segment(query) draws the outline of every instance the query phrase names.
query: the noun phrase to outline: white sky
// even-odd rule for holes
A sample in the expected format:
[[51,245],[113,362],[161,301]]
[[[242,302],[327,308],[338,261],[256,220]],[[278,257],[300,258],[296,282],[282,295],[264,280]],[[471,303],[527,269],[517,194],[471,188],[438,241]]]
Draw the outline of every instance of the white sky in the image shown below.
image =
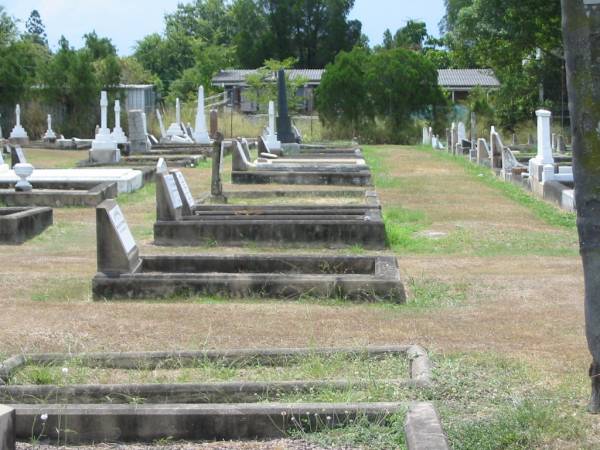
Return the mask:
[[[81,47],[83,35],[94,30],[102,37],[109,37],[116,46],[120,55],[130,55],[136,42],[152,32],[162,32],[164,23],[163,18],[165,13],[173,11],[181,0],[0,0],[0,5],[4,6],[8,14],[20,20],[22,29],[33,8],[38,10],[45,25],[51,48],[55,49],[62,33],[74,47]],[[409,19],[419,19],[426,22],[430,34],[438,35],[438,24],[444,13],[443,0],[421,0],[417,2],[410,0],[355,0],[355,7],[350,17],[360,19],[363,24],[363,32],[368,35],[371,45],[381,43],[383,33],[387,27],[393,32],[400,27]]]

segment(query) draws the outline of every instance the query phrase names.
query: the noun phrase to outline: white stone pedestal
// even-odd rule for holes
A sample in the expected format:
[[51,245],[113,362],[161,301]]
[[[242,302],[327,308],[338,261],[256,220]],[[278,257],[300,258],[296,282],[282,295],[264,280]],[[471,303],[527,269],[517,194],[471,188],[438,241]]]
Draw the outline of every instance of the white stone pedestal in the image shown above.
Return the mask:
[[275,119],[275,107],[273,101],[269,101],[269,122],[268,133],[265,139],[265,142],[269,150],[281,150],[281,142],[277,138],[276,130],[275,125],[276,120]]
[[10,134],[9,139],[10,143],[21,144],[25,144],[29,142],[29,138],[27,133],[21,125],[20,120],[20,106],[21,105],[17,104],[15,109],[16,119],[16,124]]
[[102,91],[100,104],[101,106],[101,126],[92,143],[92,147],[90,151],[90,158],[92,162],[107,164],[116,163],[120,161],[120,152],[115,141],[112,139],[110,130],[107,126],[107,111],[108,101],[106,91]]

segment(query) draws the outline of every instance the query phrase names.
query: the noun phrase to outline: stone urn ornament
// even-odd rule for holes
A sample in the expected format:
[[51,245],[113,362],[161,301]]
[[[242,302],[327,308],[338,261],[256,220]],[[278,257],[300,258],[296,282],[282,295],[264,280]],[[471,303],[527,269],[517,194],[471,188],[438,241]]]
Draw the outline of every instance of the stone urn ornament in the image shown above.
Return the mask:
[[27,179],[30,177],[33,172],[34,168],[31,164],[27,163],[18,163],[13,168],[15,173],[20,179],[15,185],[15,191],[20,192],[27,192],[32,190],[32,186]]

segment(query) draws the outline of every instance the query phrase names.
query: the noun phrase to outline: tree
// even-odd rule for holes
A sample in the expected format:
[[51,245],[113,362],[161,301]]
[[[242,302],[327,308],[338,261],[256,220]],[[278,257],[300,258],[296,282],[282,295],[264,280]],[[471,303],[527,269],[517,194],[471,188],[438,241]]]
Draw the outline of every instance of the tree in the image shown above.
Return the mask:
[[422,49],[425,41],[428,36],[426,25],[425,22],[409,20],[404,27],[399,29],[394,37],[394,46],[419,51]]
[[30,16],[26,22],[26,30],[27,36],[31,39],[36,43],[47,47],[47,36],[45,31],[45,27],[43,23],[40,15],[38,11],[34,9],[31,13]]
[[268,35],[267,20],[259,6],[255,0],[238,0],[233,4],[231,12],[235,26],[236,32],[233,38],[233,43],[235,46],[237,59],[241,68],[248,69],[253,69],[260,66],[269,57],[268,52],[267,33]]
[[365,49],[356,48],[350,52],[341,52],[336,58],[334,63],[328,65],[316,93],[316,104],[321,120],[325,123],[331,125],[339,124],[343,127],[350,127],[354,136],[363,124],[373,119],[373,110],[370,99],[366,76],[366,69],[369,64],[370,55]]
[[68,41],[62,36],[59,42],[59,49],[51,60],[41,70],[41,80],[44,87],[42,92],[45,100],[51,104],[62,104],[65,109],[65,118],[62,129],[66,135],[90,134],[95,124],[98,113],[97,109],[99,93],[101,86],[96,76],[90,52],[85,49],[77,51],[69,46]]
[[583,264],[585,288],[585,316],[586,334],[589,350],[592,356],[592,362],[589,373],[592,386],[591,398],[588,409],[593,413],[600,413],[600,232],[600,135],[600,56],[600,11],[590,0],[562,0],[563,32],[567,71],[567,79],[573,141],[573,165],[580,252]]
[[[293,57],[282,61],[276,60],[266,60],[263,67],[258,68],[255,73],[249,74],[246,78],[246,82],[248,86],[246,93],[247,98],[256,103],[259,108],[266,109],[269,101],[277,99],[277,72],[281,69],[288,69],[292,67],[296,61]],[[298,109],[302,104],[303,98],[297,95],[298,89],[304,85],[307,80],[302,77],[291,78],[288,71],[285,73],[286,83],[286,88],[289,108],[293,111]]]
[[367,81],[371,98],[376,112],[379,116],[388,118],[391,126],[399,129],[406,125],[413,114],[427,114],[431,105],[443,103],[443,95],[438,85],[437,71],[431,62],[418,53],[401,48],[396,48],[391,50],[381,50],[374,53],[367,68]]
[[100,38],[95,31],[93,31],[84,35],[85,44],[85,48],[89,51],[90,57],[95,61],[105,58],[109,56],[116,56],[116,47],[112,43],[112,41],[108,38]]
[[4,47],[16,41],[18,34],[16,25],[14,20],[5,12],[4,7],[0,4],[0,47]]
[[173,33],[183,33],[195,40],[201,40],[206,43],[218,45],[229,45],[234,33],[233,24],[229,4],[223,0],[195,0],[193,3],[187,4],[180,3],[174,13],[166,15],[165,19],[166,23],[166,35]]

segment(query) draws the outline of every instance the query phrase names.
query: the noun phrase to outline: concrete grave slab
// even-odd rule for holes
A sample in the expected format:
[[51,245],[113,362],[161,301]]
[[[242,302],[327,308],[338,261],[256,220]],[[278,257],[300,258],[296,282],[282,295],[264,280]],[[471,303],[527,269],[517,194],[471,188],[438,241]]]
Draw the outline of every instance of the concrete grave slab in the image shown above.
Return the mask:
[[118,187],[116,182],[108,182],[99,184],[92,182],[33,182],[33,190],[24,192],[16,192],[9,183],[0,183],[0,201],[8,206],[37,206],[60,207],[95,207],[103,201],[107,199],[116,198],[118,194]]

